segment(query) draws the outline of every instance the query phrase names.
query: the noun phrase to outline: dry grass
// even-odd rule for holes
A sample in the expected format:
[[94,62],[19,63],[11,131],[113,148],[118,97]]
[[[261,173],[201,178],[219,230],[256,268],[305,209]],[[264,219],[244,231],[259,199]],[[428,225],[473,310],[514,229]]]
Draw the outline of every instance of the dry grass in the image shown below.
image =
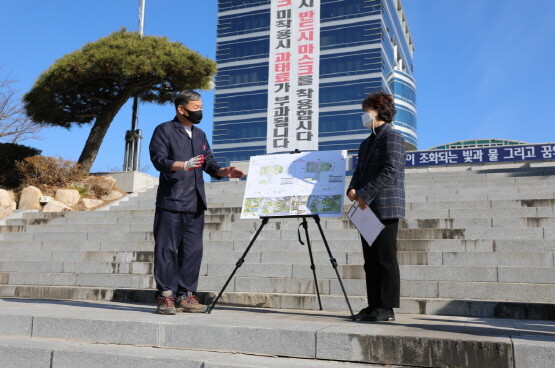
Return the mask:
[[[115,179],[108,176],[88,176],[84,174],[77,163],[59,158],[40,156],[32,156],[16,163],[16,168],[19,174],[23,177],[22,184],[18,191],[18,197],[24,187],[32,185],[40,189],[43,194],[48,196],[55,197],[56,190],[63,188],[75,189],[79,191],[81,198],[99,199],[103,196],[110,194],[113,191],[120,191],[117,187]],[[86,210],[80,202],[75,208],[77,210]],[[97,208],[107,203],[106,201],[101,205],[97,206]]]
[[87,196],[91,196],[94,198],[99,198],[106,195],[110,194],[113,190],[116,190],[116,183],[114,179],[110,177],[98,176],[88,176],[85,180],[84,184],[87,189]]
[[44,156],[33,156],[20,161],[16,162],[16,168],[22,176],[22,187],[32,185],[40,188],[46,192],[51,188],[56,187],[66,187],[67,183],[80,180],[85,176],[77,163],[59,158]]

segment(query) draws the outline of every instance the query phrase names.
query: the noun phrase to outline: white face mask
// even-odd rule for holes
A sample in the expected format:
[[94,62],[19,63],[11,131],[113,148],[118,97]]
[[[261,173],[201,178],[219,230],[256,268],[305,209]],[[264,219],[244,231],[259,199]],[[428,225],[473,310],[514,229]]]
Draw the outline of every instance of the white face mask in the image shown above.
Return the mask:
[[373,119],[372,115],[368,112],[366,112],[361,115],[363,126],[367,128],[372,129],[373,127]]

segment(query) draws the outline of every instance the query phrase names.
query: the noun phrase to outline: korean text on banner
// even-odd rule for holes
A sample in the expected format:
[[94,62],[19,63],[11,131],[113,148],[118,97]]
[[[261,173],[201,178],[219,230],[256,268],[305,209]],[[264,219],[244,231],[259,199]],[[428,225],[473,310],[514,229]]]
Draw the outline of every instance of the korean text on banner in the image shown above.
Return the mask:
[[319,77],[320,39],[320,0],[271,0],[271,7],[268,102],[267,139],[267,153],[290,152],[296,149],[303,151],[318,150]]

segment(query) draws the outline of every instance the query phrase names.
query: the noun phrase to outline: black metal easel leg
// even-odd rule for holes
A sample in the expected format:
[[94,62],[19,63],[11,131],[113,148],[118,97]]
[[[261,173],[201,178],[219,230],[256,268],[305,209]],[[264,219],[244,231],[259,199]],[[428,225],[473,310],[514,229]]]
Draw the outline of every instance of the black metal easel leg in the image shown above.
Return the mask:
[[305,231],[305,234],[307,242],[310,259],[311,264],[310,268],[312,269],[314,280],[317,296],[320,310],[323,310],[322,305],[319,289],[317,278],[316,274],[314,261],[311,246],[308,230],[308,227],[307,222],[305,216],[304,218],[303,216],[302,225]]
[[210,314],[212,310],[215,306],[231,280],[235,274],[237,270],[241,267],[245,260],[246,255],[247,255],[262,229],[268,222],[270,218],[262,218],[262,223],[258,230],[241,257],[237,262],[235,268],[216,298],[213,302],[211,306],[207,309],[206,314]]
[[330,261],[335,271],[343,293],[349,309],[351,314],[351,319],[355,320],[356,318],[354,314],[349,300],[347,295],[341,278],[337,269],[337,261],[333,256],[330,249],[326,239],[322,228],[320,223],[320,219],[319,215],[314,215],[313,217],[317,225],[325,245],[327,251],[330,258]]

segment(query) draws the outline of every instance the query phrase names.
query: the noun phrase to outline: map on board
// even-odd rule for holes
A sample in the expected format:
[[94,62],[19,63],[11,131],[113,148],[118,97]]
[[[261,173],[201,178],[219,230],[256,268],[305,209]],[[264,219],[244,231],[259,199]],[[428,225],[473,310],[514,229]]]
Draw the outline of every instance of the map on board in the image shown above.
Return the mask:
[[241,216],[242,219],[250,219],[262,216],[285,216],[318,214],[322,216],[342,216],[346,162],[347,155],[346,151],[314,151],[294,154],[277,154],[251,157]]

